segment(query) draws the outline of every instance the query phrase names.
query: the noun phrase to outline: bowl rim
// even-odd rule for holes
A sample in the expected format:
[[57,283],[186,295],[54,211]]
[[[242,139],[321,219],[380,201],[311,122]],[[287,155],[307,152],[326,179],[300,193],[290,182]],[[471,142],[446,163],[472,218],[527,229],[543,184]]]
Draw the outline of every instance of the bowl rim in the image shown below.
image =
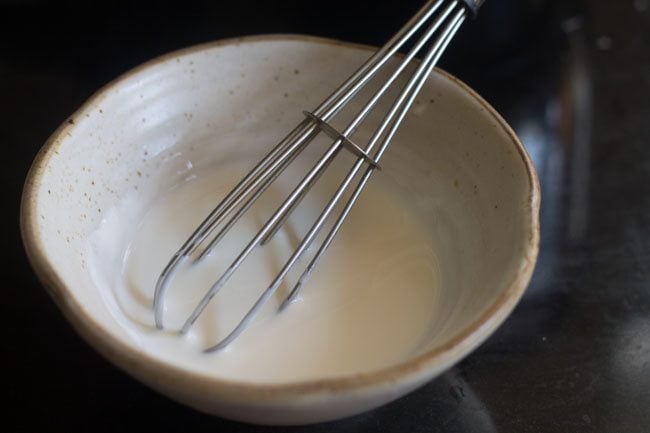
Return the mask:
[[216,377],[183,368],[158,359],[129,345],[115,337],[89,314],[66,286],[44,252],[43,242],[39,234],[36,196],[45,170],[51,157],[58,153],[58,147],[64,144],[68,131],[76,126],[74,120],[99,103],[107,93],[132,77],[172,59],[220,47],[263,42],[297,42],[340,46],[374,52],[376,47],[326,38],[296,34],[264,34],[219,40],[191,46],[156,57],[129,70],[104,85],[92,95],[52,133],[35,157],[24,183],[20,211],[20,226],[23,243],[29,260],[38,278],[75,330],[94,348],[112,362],[131,374],[135,371],[149,377],[152,371],[178,384],[187,381],[208,388],[215,387],[232,395],[270,400],[284,396],[340,392],[393,384],[398,381],[417,381],[449,367],[470,353],[478,345],[465,342],[478,340],[480,345],[506,319],[523,294],[533,273],[539,249],[540,184],[531,160],[514,131],[497,112],[470,87],[454,76],[436,67],[435,72],[450,81],[475,100],[508,136],[524,165],[529,185],[526,207],[529,229],[523,257],[525,263],[503,288],[493,303],[467,326],[443,343],[415,357],[391,366],[367,372],[291,382],[272,383],[250,382]]

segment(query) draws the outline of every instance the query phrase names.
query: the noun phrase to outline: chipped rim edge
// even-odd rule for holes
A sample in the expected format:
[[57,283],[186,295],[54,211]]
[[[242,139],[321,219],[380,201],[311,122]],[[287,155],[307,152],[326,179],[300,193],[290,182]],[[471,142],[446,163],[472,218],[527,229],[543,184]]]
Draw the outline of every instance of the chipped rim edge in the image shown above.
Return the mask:
[[177,50],[152,59],[122,74],[99,89],[53,132],[37,154],[29,170],[23,189],[20,212],[20,224],[22,239],[30,262],[39,279],[72,326],[89,344],[114,364],[137,377],[154,386],[152,371],[161,375],[157,379],[172,381],[177,385],[186,383],[206,389],[216,386],[226,395],[269,400],[282,396],[286,397],[367,389],[393,384],[398,380],[408,383],[416,383],[430,379],[466,356],[491,335],[508,316],[523,294],[530,280],[536,263],[539,247],[539,229],[540,189],[539,181],[530,158],[513,130],[497,112],[470,87],[449,73],[436,68],[436,72],[457,85],[489,113],[508,136],[519,153],[528,175],[529,191],[527,206],[529,231],[523,258],[526,263],[503,289],[495,301],[475,320],[443,344],[400,364],[369,372],[312,380],[283,383],[255,383],[218,378],[179,367],[158,359],[123,342],[106,330],[87,313],[64,284],[40,247],[41,241],[37,224],[35,196],[44,170],[56,149],[64,140],[66,129],[75,126],[67,122],[102,100],[106,93],[124,81],[146,70],[174,58],[224,46],[271,41],[291,41],[342,46],[349,48],[374,51],[375,47],[325,38],[292,34],[269,34],[227,39],[204,43]]

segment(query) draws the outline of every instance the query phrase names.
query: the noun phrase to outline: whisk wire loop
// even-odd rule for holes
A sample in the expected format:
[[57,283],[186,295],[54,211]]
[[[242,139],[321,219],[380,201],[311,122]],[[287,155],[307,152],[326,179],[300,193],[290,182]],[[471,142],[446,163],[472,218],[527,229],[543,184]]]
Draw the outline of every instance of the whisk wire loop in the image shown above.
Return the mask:
[[[157,328],[163,329],[163,295],[174,272],[184,260],[193,254],[217,228],[222,227],[199,254],[196,261],[202,260],[234,225],[320,132],[329,136],[333,142],[222,274],[207,291],[180,329],[181,334],[186,333],[217,294],[256,247],[269,241],[343,148],[356,155],[357,159],[319,215],[274,279],[226,337],[204,350],[210,352],[225,348],[248,327],[256,315],[280,286],[289,272],[308,249],[365,164],[366,169],[316,252],[279,308],[283,309],[293,301],[312,273],[339,230],[374,171],[409,109],[427,78],[468,14],[467,0],[430,0],[391,40],[360,67],[355,73],[312,112],[304,111],[305,119],[262,159],[213,210],[175,254],[163,270],[157,281],[154,294],[154,317]],[[392,72],[342,131],[337,130],[329,122],[388,62],[416,33],[420,35]],[[415,58],[421,51],[425,51],[415,70],[402,88],[364,148],[354,143],[350,138]],[[473,5],[479,6],[482,1],[469,1]]]

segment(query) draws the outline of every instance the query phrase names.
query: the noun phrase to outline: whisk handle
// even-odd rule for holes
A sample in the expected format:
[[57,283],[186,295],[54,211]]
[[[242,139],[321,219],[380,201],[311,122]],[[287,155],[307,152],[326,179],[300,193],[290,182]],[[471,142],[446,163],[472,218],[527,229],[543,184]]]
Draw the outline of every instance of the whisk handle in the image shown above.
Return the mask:
[[471,12],[472,16],[476,16],[478,10],[485,0],[463,0],[463,2],[467,9]]

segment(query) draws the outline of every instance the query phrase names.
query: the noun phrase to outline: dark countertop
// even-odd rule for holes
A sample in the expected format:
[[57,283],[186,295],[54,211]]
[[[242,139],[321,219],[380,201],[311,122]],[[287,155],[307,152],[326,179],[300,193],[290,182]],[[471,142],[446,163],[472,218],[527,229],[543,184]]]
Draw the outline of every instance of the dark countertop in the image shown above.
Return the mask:
[[[498,109],[518,132],[535,161],[543,188],[541,252],[531,285],[512,315],[486,343],[445,374],[414,393],[378,410],[339,422],[291,429],[295,431],[594,432],[650,432],[650,5],[648,0],[535,1],[489,0],[477,22],[465,26],[445,60],[444,67],[466,81]],[[74,333],[36,279],[24,255],[17,223],[21,187],[31,161],[50,133],[95,90],[119,74],[159,54],[204,41],[255,33],[305,33],[380,45],[420,5],[420,1],[335,0],[325,3],[298,1],[196,2],[161,2],[135,6],[127,2],[81,3],[0,0],[0,135],[5,163],[0,175],[8,199],[2,219],[2,240],[10,245],[2,263],[5,275],[0,315],[5,336],[2,355],[4,401],[3,431],[267,431],[273,428],[249,426],[199,414],[157,394],[110,365]]]

